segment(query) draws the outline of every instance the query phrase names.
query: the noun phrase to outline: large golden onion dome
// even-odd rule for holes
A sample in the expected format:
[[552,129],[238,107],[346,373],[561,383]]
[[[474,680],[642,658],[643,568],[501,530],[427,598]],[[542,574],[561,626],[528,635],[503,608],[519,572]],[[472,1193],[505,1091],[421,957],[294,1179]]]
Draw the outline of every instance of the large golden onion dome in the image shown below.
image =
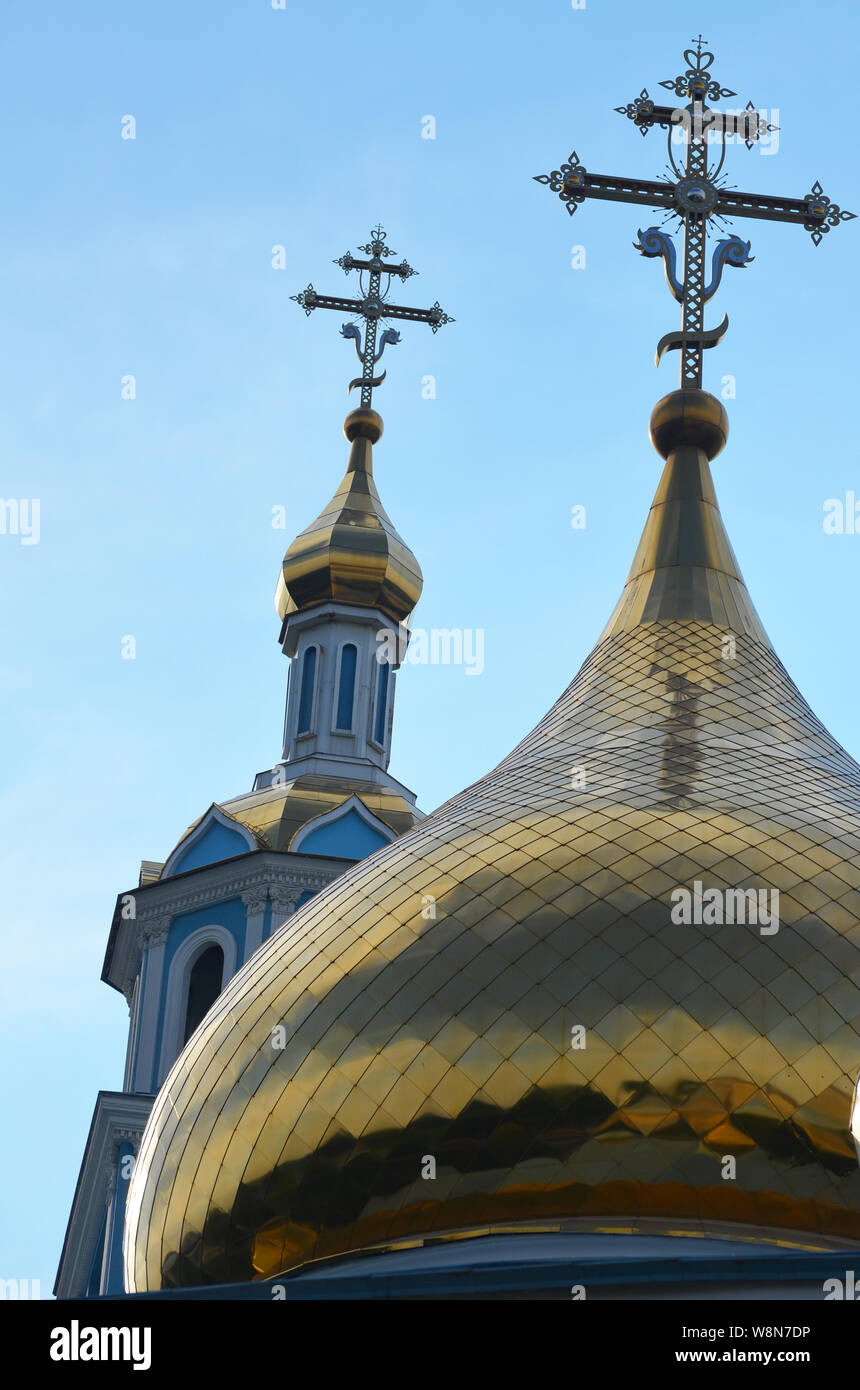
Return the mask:
[[[860,1053],[860,769],[814,716],[775,655],[752,606],[718,512],[708,462],[725,438],[725,415],[714,397],[673,394],[654,411],[653,438],[668,459],[628,580],[610,623],[572,683],[538,726],[495,770],[317,895],[259,950],[231,982],[178,1059],[154,1105],[131,1184],[126,1229],[126,1277],[131,1290],[250,1280],[361,1249],[489,1230],[587,1228],[712,1233],[824,1248],[860,1240],[860,1177],[851,1120]],[[778,893],[778,926],[673,922],[673,892],[716,889]]]
[[324,512],[293,541],[286,552],[276,594],[276,604],[280,618],[330,600],[377,608],[398,623],[410,615],[420,596],[423,583],[419,562],[394,528],[381,503],[372,475],[372,445],[380,439],[384,422],[372,408],[352,410],[344,424],[344,431],[351,444],[347,472]]

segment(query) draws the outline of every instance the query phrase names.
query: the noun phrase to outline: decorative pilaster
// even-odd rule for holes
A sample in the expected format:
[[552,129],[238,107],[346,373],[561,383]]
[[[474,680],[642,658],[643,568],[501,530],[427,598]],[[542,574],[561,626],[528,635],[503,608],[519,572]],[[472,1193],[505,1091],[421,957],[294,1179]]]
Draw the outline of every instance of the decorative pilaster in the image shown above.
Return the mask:
[[140,1007],[140,1022],[137,1053],[132,1070],[132,1090],[149,1092],[155,1090],[155,1070],[158,1038],[157,1027],[165,960],[165,950],[171,922],[170,916],[143,916],[139,921],[138,928],[142,954],[142,993]]
[[106,1203],[108,1208],[101,1271],[100,1292],[104,1294],[121,1292],[123,1287],[122,1272],[122,1241],[128,1185],[131,1179],[134,1164],[127,1165],[127,1159],[136,1157],[143,1131],[136,1127],[112,1127],[107,1173]]
[[266,906],[268,899],[268,889],[266,885],[254,887],[242,893],[241,897],[246,910],[246,922],[244,960],[246,962],[262,943],[264,927]]
[[269,936],[273,935],[296,910],[298,902],[304,890],[297,889],[292,891],[276,887],[273,891],[271,920]]

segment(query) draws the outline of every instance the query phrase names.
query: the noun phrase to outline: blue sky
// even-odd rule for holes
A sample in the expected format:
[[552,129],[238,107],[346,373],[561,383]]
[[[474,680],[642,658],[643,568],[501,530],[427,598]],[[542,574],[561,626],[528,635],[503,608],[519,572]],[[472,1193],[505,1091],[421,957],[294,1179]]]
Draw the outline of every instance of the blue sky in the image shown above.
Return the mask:
[[[71,5],[8,4],[0,101],[0,396],[3,498],[40,499],[39,544],[0,534],[3,894],[2,1079],[8,1136],[1,1156],[0,1273],[51,1286],[96,1092],[121,1086],[127,1024],[125,1001],[98,980],[115,894],[136,884],[140,858],[162,859],[208,803],[241,793],[279,757],[286,672],[272,596],[285,543],[321,510],[343,473],[347,447],[340,430],[356,360],[332,313],[305,317],[289,297],[307,285],[342,294],[347,283],[331,259],[357,246],[380,219],[394,248],[421,272],[405,293],[422,305],[438,299],[457,322],[436,333],[407,324],[374,401],[386,420],[374,467],[384,505],[422,563],[426,583],[415,626],[484,629],[486,670],[476,678],[455,667],[409,666],[399,680],[392,768],[428,811],[491,768],[548,709],[586,656],[620,592],[660,470],[646,431],[653,402],[676,384],[676,359],[653,368],[654,344],[678,317],[659,268],[631,250],[637,227],[659,219],[627,206],[588,202],[572,218],[531,176],[555,168],[575,148],[588,169],[659,178],[666,160],[662,134],[645,139],[612,109],[683,69],[682,50],[700,29],[716,50],[718,80],[779,116],[778,151],[728,151],[728,181],[743,189],[804,196],[817,177],[837,203],[858,210],[854,68],[860,25],[856,4],[767,0],[756,6],[643,6],[630,0],[437,3],[235,0]],[[706,359],[706,387],[734,375],[730,444],[713,469],[725,519],[753,598],[782,659],[818,714],[855,757],[860,754],[856,600],[860,536],[823,534],[823,502],[860,488],[855,407],[858,223],[838,227],[817,250],[800,227],[736,222],[757,259],[741,273],[728,272],[706,322],[730,315],[729,335]],[[586,530],[571,530],[573,505],[587,506]],[[121,377],[135,374],[137,399],[121,399]],[[270,524],[276,506],[287,508],[287,534]],[[424,375],[437,377],[436,399],[421,398]],[[135,116],[136,140],[121,139],[123,116]],[[286,269],[272,269],[272,246],[284,245]],[[571,268],[572,246],[585,247],[585,269]],[[421,139],[426,115],[436,118],[436,139]],[[137,641],[134,661],[120,654],[127,635]]]

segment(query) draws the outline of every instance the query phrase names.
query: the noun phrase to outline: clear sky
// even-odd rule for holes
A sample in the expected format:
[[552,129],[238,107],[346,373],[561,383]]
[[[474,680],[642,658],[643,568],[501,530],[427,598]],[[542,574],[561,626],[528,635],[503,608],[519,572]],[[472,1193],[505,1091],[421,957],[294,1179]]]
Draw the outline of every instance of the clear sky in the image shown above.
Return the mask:
[[[99,978],[115,894],[136,885],[140,858],[162,860],[209,803],[241,793],[280,756],[285,675],[272,596],[285,544],[323,508],[344,471],[346,384],[358,365],[333,313],[304,316],[288,297],[308,285],[343,294],[348,282],[331,262],[383,221],[393,247],[421,272],[402,293],[428,307],[436,298],[457,321],[436,333],[407,323],[374,402],[386,420],[374,467],[384,506],[421,561],[426,583],[414,626],[483,629],[486,670],[412,665],[399,678],[391,769],[429,810],[493,767],[550,706],[583,661],[619,595],[660,470],[646,431],[653,402],[677,383],[677,355],[653,368],[655,341],[678,322],[660,267],[632,251],[636,228],[660,219],[645,209],[589,201],[573,217],[531,176],[557,167],[572,150],[593,170],[660,178],[666,137],[640,134],[613,110],[683,70],[682,50],[700,29],[716,50],[715,76],[780,124],[776,151],[728,151],[728,181],[742,189],[803,197],[817,177],[836,202],[860,211],[856,153],[857,5],[851,0],[766,0],[756,5],[642,5],[640,1],[500,0],[374,0],[151,0],[145,5],[8,2],[4,10],[0,124],[0,395],[3,499],[40,499],[39,544],[0,534],[3,873],[1,1275],[52,1282],[97,1089],[121,1087],[128,1009]],[[714,467],[723,513],[752,596],[782,659],[818,714],[855,757],[860,754],[856,604],[860,535],[825,535],[823,502],[860,488],[856,398],[858,221],[838,227],[817,250],[801,227],[750,221],[732,227],[752,239],[753,264],[727,274],[705,322],[731,317],[727,339],[706,358],[706,387],[735,377],[731,442]],[[585,530],[570,527],[573,505],[587,507]],[[271,526],[276,506],[286,507],[287,533]],[[121,397],[125,375],[136,377],[136,400]],[[436,377],[436,399],[422,398],[425,375]],[[585,248],[585,268],[572,269],[572,246]],[[271,267],[275,245],[285,247],[285,269]],[[120,136],[130,114],[137,138]]]

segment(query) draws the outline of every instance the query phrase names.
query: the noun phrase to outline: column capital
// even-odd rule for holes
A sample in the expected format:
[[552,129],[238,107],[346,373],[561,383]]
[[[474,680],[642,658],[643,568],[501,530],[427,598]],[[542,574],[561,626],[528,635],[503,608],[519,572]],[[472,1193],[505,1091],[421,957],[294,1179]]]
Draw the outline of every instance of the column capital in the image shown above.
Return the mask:
[[105,1162],[104,1169],[106,1180],[105,1202],[107,1207],[110,1207],[116,1192],[118,1164],[118,1157],[115,1150],[112,1150],[111,1157]]
[[166,942],[172,920],[170,916],[152,916],[139,919],[139,938],[142,946],[148,948],[162,945]]
[[272,901],[272,929],[282,924],[284,920],[296,911],[298,901],[305,889],[299,887],[294,890],[277,888]]
[[264,912],[269,891],[266,885],[252,887],[242,892],[241,897],[243,903],[249,916]]

